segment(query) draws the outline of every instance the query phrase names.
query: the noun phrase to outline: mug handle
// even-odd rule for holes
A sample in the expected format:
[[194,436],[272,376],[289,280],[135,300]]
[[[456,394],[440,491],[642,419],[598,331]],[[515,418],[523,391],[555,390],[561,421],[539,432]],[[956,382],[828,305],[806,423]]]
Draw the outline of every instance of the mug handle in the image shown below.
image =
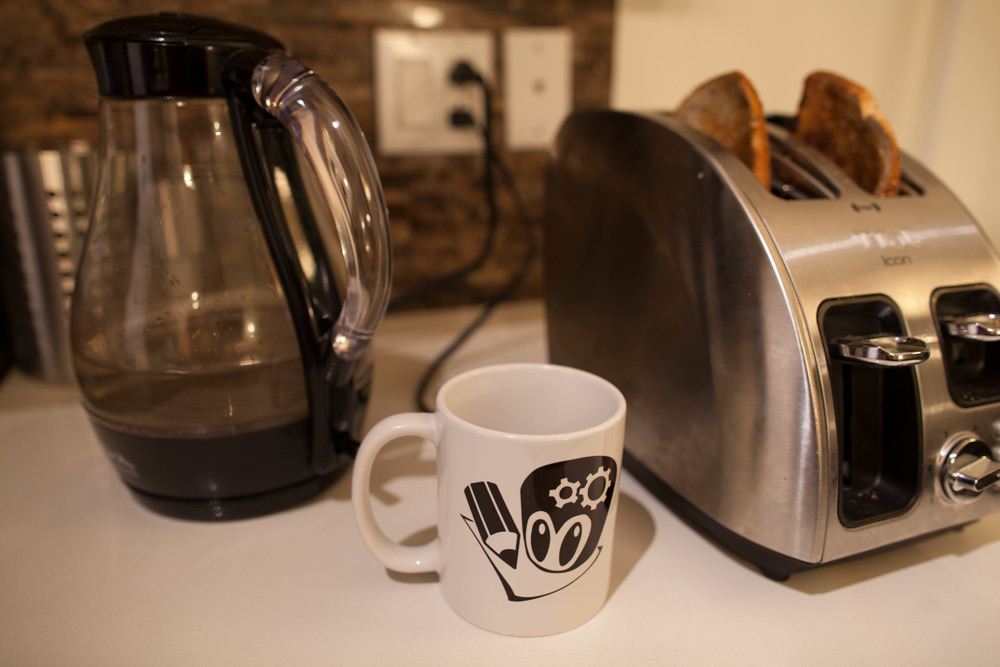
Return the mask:
[[402,437],[413,436],[422,438],[437,447],[438,431],[435,415],[427,413],[405,413],[389,417],[376,424],[365,437],[356,455],[352,480],[352,502],[357,523],[363,540],[372,554],[389,569],[401,573],[421,573],[438,571],[440,559],[440,540],[436,538],[428,544],[419,546],[403,546],[391,540],[381,529],[376,522],[372,508],[370,486],[372,468],[378,454],[387,444]]

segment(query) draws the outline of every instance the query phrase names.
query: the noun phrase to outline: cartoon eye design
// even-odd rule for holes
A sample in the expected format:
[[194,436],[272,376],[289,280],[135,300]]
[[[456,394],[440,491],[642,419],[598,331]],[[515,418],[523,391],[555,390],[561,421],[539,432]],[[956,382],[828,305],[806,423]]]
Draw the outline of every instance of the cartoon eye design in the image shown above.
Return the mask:
[[558,572],[570,569],[579,557],[590,535],[592,524],[590,518],[583,514],[575,516],[565,522],[557,532],[555,529],[551,517],[548,513],[540,510],[531,515],[526,524],[527,529],[525,543],[529,557],[537,565],[547,571]]

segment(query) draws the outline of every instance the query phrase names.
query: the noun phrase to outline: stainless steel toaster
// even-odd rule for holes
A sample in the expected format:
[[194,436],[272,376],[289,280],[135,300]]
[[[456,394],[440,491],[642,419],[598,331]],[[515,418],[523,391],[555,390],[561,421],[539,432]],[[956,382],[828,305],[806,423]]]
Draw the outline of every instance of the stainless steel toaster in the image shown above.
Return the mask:
[[998,445],[1000,441],[1000,342],[1000,260],[987,238],[957,198],[928,170],[904,154],[900,197],[881,199],[864,192],[830,161],[792,136],[793,119],[777,117],[768,120],[774,182],[768,191],[734,155],[670,115],[642,115],[604,110],[573,113],[559,132],[548,175],[545,234],[547,320],[551,360],[599,373],[621,387],[629,403],[625,466],[680,515],[775,578],[968,523],[1000,509]]

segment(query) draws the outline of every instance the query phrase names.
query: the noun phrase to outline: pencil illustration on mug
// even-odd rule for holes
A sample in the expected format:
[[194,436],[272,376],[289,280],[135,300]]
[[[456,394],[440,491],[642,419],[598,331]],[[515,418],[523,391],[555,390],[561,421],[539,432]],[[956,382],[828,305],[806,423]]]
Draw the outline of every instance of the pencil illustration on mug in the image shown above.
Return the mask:
[[494,553],[511,567],[516,568],[520,534],[505,502],[496,484],[492,482],[476,482],[467,486],[464,491],[478,531],[483,543]]

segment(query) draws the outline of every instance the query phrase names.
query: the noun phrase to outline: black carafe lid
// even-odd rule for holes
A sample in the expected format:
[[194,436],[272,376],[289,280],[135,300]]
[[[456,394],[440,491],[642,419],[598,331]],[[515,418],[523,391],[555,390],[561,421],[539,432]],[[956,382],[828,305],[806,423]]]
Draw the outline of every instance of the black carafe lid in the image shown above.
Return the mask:
[[251,49],[267,52],[285,50],[280,42],[267,34],[238,25],[210,18],[178,13],[161,13],[113,20],[102,24],[85,33],[84,38],[96,72],[101,96],[130,99],[180,97],[220,97],[225,94],[222,75],[223,65],[234,52]]

